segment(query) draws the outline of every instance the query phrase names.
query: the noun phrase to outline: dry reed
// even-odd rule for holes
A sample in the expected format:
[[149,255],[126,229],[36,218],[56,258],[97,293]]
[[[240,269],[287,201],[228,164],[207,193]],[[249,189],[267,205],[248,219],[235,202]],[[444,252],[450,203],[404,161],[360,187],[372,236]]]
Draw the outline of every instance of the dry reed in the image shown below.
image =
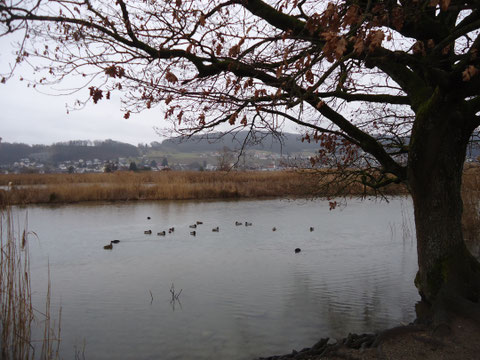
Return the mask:
[[290,196],[305,195],[305,183],[299,175],[291,172],[257,172],[253,173],[235,172],[147,172],[143,173],[117,172],[112,174],[80,174],[72,175],[68,174],[48,175],[18,175],[7,178],[7,175],[0,176],[0,183],[6,183],[10,181],[15,184],[12,190],[3,191],[0,195],[0,200],[15,204],[55,203],[90,201],[162,200],[255,197]]
[[16,233],[12,213],[10,207],[5,207],[0,213],[0,295],[1,303],[0,314],[1,336],[1,359],[8,360],[58,359],[60,325],[56,331],[51,325],[50,308],[50,283],[46,299],[46,312],[40,316],[44,327],[44,338],[40,341],[42,348],[39,354],[34,352],[38,347],[36,342],[32,337],[32,327],[39,317],[35,316],[36,311],[32,304],[32,294],[30,278],[30,265],[28,245],[29,232],[25,229],[21,233]]
[[[322,182],[331,182],[330,176],[319,174],[313,176],[295,171],[257,172],[180,172],[170,171],[168,172],[120,172],[100,174],[55,174],[35,175],[31,174],[9,175],[0,175],[0,184],[7,184],[11,182],[15,185],[9,190],[0,191],[0,203],[5,202],[16,204],[55,203],[66,203],[88,201],[166,200],[176,200],[226,198],[294,197],[333,196],[342,188],[342,183],[338,181],[319,194]],[[363,189],[347,183],[350,195],[363,195]]]

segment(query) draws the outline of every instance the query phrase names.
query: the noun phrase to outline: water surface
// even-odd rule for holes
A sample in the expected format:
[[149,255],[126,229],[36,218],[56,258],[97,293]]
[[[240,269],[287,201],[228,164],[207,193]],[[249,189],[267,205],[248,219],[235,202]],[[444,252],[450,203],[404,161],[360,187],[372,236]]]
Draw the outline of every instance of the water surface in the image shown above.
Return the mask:
[[[414,317],[414,303],[419,299],[412,281],[417,269],[415,243],[405,232],[411,231],[411,202],[403,198],[387,202],[349,200],[347,207],[330,211],[327,201],[297,201],[275,200],[191,202],[179,201],[51,206],[34,206],[16,211],[20,224],[28,211],[28,229],[38,234],[38,240],[30,236],[31,268],[35,303],[40,304],[46,295],[47,263],[50,267],[53,296],[53,310],[62,307],[62,358],[74,359],[74,348],[85,346],[86,359],[208,359],[217,358],[239,360],[287,352],[312,345],[321,337],[342,337],[351,332],[369,332],[412,321]],[[114,238],[122,241],[109,252],[102,248]],[[198,220],[203,222],[192,237],[189,225]],[[182,290],[178,300],[172,303],[170,290],[173,283],[176,293]],[[155,234],[174,226],[175,232],[164,237]],[[252,226],[235,226],[235,221],[252,222]],[[144,235],[146,229],[152,229],[153,235]],[[296,247],[303,249],[298,255],[293,252]],[[220,232],[211,232],[218,225]]]

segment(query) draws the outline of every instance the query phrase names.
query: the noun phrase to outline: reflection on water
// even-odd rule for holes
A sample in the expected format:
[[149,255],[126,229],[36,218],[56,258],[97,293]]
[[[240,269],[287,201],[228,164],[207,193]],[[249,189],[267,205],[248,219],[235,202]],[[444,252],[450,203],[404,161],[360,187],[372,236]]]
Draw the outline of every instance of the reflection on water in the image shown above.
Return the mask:
[[[343,337],[349,332],[367,332],[411,321],[414,317],[414,304],[419,298],[412,282],[417,268],[415,242],[402,238],[402,220],[412,212],[409,200],[394,199],[391,203],[352,200],[345,209],[330,211],[326,201],[285,201],[279,200],[224,202],[161,202],[28,207],[29,230],[37,232],[39,239],[30,243],[32,279],[36,300],[44,299],[48,261],[50,265],[54,305],[62,307],[62,355],[64,359],[74,358],[74,347],[79,348],[86,342],[85,358],[106,359],[246,359],[291,351],[311,345],[321,337]],[[197,236],[191,236],[189,225],[198,220],[204,222],[196,228]],[[254,226],[236,226],[234,221],[252,221]],[[121,241],[108,251],[102,249],[114,239]],[[172,301],[172,283],[177,294],[182,290],[176,301]],[[24,218],[25,209],[17,209],[19,222]],[[154,234],[167,229],[166,237]],[[303,251],[295,255],[295,247],[300,247]],[[169,227],[175,227],[174,233],[168,234]],[[220,232],[211,232],[218,225]],[[150,228],[154,235],[145,235]]]

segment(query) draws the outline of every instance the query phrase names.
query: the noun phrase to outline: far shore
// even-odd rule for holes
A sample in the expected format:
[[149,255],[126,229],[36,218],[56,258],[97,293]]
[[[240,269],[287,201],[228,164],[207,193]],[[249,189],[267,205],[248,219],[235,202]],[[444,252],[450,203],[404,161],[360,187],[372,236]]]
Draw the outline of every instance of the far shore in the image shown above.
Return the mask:
[[[373,195],[372,191],[358,184],[334,179],[332,174],[327,172],[298,171],[297,170],[263,172],[259,171],[201,172],[187,171],[151,172],[122,172],[86,174],[0,174],[0,205],[18,205],[71,203],[93,201],[173,200],[230,199],[276,197],[308,198],[321,197],[333,197],[339,194],[350,196]],[[406,194],[405,187],[398,185],[392,185],[384,189],[384,194],[393,195]]]

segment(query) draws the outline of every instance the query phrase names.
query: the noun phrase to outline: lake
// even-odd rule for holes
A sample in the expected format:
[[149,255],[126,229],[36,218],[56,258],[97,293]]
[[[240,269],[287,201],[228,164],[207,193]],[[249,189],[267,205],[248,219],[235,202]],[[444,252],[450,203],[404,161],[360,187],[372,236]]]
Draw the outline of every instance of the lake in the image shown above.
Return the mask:
[[[20,227],[28,214],[28,229],[38,235],[29,237],[34,304],[40,308],[45,298],[49,263],[52,292],[52,314],[62,307],[61,356],[65,359],[75,359],[75,350],[84,351],[86,359],[227,359],[240,360],[285,353],[311,346],[322,337],[341,338],[352,332],[371,332],[411,321],[415,318],[414,304],[420,299],[412,281],[417,270],[416,245],[413,236],[412,204],[408,198],[394,198],[390,202],[370,200],[349,200],[347,206],[330,211],[328,201],[249,200],[237,201],[173,201],[85,204],[57,206],[35,206],[15,209],[15,218]],[[114,239],[121,240],[110,251],[102,248]],[[189,228],[197,221],[204,222],[195,229]],[[178,298],[172,302],[172,285]],[[157,232],[166,230],[166,236],[157,236]],[[152,229],[153,235],[146,235],[143,231]],[[176,228],[172,234],[167,233],[170,227]],[[211,231],[218,226],[219,232]]]

